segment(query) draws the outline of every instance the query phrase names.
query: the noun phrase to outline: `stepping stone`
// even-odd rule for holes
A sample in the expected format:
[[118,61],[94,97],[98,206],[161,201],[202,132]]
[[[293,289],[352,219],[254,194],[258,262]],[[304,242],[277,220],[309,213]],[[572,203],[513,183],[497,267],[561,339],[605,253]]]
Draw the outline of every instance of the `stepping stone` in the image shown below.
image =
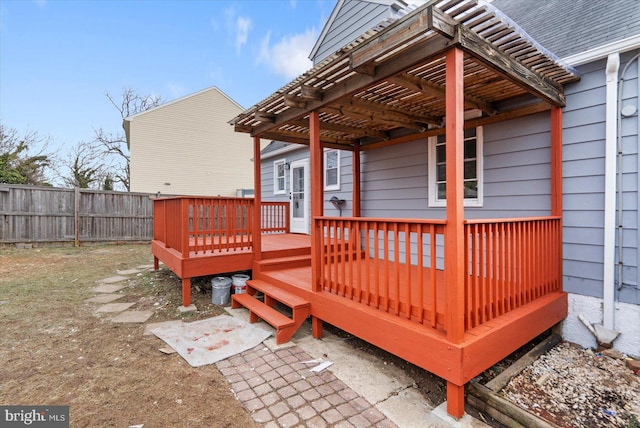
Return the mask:
[[123,295],[125,294],[102,294],[85,300],[85,302],[90,303],[107,303],[112,302],[125,296]]
[[124,311],[135,304],[136,303],[109,303],[102,306],[96,310],[96,312],[103,313],[107,313],[120,312]]
[[144,323],[153,315],[153,311],[126,311],[121,313],[117,316],[110,320],[113,322],[118,323]]
[[93,289],[93,292],[100,293],[114,293],[125,288],[127,286],[122,285],[112,284],[103,284]]
[[146,265],[142,265],[135,267],[138,269],[144,270],[147,269],[153,269],[154,265],[152,264],[144,264]]
[[152,330],[159,327],[168,327],[181,324],[183,322],[180,320],[173,320],[171,321],[159,322],[147,324],[144,331],[143,336],[153,335],[154,334]]
[[141,270],[137,269],[130,269],[126,270],[117,270],[118,275],[129,275],[136,274],[141,272]]
[[98,281],[99,283],[106,284],[111,284],[119,282],[130,279],[128,278],[123,276],[117,275],[119,276],[114,276],[103,279]]

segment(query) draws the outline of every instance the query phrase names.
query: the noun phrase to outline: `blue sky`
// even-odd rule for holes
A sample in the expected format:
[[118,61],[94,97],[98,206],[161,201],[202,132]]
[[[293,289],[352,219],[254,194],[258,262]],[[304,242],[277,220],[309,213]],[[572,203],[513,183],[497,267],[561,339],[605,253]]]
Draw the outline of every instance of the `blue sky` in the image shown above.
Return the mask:
[[145,1],[119,0],[77,1],[71,0],[0,0],[0,119],[5,126],[23,131],[36,131],[41,135],[51,137],[50,150],[64,150],[78,142],[92,140],[94,127],[118,132],[121,122],[119,114],[104,95],[106,91],[117,98],[124,87],[130,87],[142,94],[156,94],[169,101],[215,85],[245,108],[255,104],[310,67],[308,55],[337,0],[220,1],[190,0]]

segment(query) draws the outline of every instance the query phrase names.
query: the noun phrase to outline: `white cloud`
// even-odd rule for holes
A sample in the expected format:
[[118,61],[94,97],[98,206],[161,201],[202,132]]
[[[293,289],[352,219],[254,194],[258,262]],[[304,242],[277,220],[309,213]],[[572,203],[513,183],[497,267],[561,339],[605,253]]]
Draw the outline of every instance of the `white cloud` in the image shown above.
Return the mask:
[[240,16],[236,20],[236,43],[235,41],[236,48],[236,52],[239,53],[244,45],[247,44],[248,34],[252,27],[252,23],[250,19]]
[[311,68],[312,63],[308,56],[319,34],[315,28],[311,28],[302,33],[287,35],[283,37],[275,44],[271,45],[271,34],[269,31],[261,41],[260,50],[257,60],[257,64],[266,64],[272,71],[275,74],[290,80],[298,76]]

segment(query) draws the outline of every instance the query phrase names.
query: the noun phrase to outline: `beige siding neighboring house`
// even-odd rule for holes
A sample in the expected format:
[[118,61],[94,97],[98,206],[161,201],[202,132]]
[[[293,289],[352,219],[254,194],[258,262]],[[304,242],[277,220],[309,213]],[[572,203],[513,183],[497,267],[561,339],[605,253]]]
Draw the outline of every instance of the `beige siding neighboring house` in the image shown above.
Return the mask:
[[216,87],[211,87],[138,114],[125,118],[124,123],[130,155],[131,181],[131,191],[174,195],[235,196],[238,189],[253,189],[252,141],[245,135],[234,132],[228,121],[244,109]]

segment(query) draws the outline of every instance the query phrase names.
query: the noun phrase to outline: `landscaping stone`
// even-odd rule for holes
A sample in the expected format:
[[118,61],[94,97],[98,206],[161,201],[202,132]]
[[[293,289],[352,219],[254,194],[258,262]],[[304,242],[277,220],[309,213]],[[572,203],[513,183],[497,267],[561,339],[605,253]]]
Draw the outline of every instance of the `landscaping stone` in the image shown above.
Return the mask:
[[109,303],[102,306],[96,310],[96,312],[101,313],[109,313],[120,312],[124,311],[135,304],[136,303]]
[[141,272],[141,270],[137,269],[129,269],[125,270],[117,270],[118,275],[129,275],[136,274]]
[[119,275],[118,276],[114,276],[106,278],[103,279],[98,281],[99,283],[104,284],[112,284],[124,281],[125,280],[129,279],[129,278]]
[[89,299],[86,299],[85,302],[90,303],[107,303],[112,302],[121,298],[124,297],[124,294],[115,294],[107,293],[105,294],[101,294],[96,296]]
[[145,322],[153,315],[153,311],[125,311],[120,314],[112,319],[111,321],[117,323],[141,323]]
[[126,287],[127,286],[122,285],[110,284],[104,284],[94,288],[92,291],[96,293],[114,293]]

